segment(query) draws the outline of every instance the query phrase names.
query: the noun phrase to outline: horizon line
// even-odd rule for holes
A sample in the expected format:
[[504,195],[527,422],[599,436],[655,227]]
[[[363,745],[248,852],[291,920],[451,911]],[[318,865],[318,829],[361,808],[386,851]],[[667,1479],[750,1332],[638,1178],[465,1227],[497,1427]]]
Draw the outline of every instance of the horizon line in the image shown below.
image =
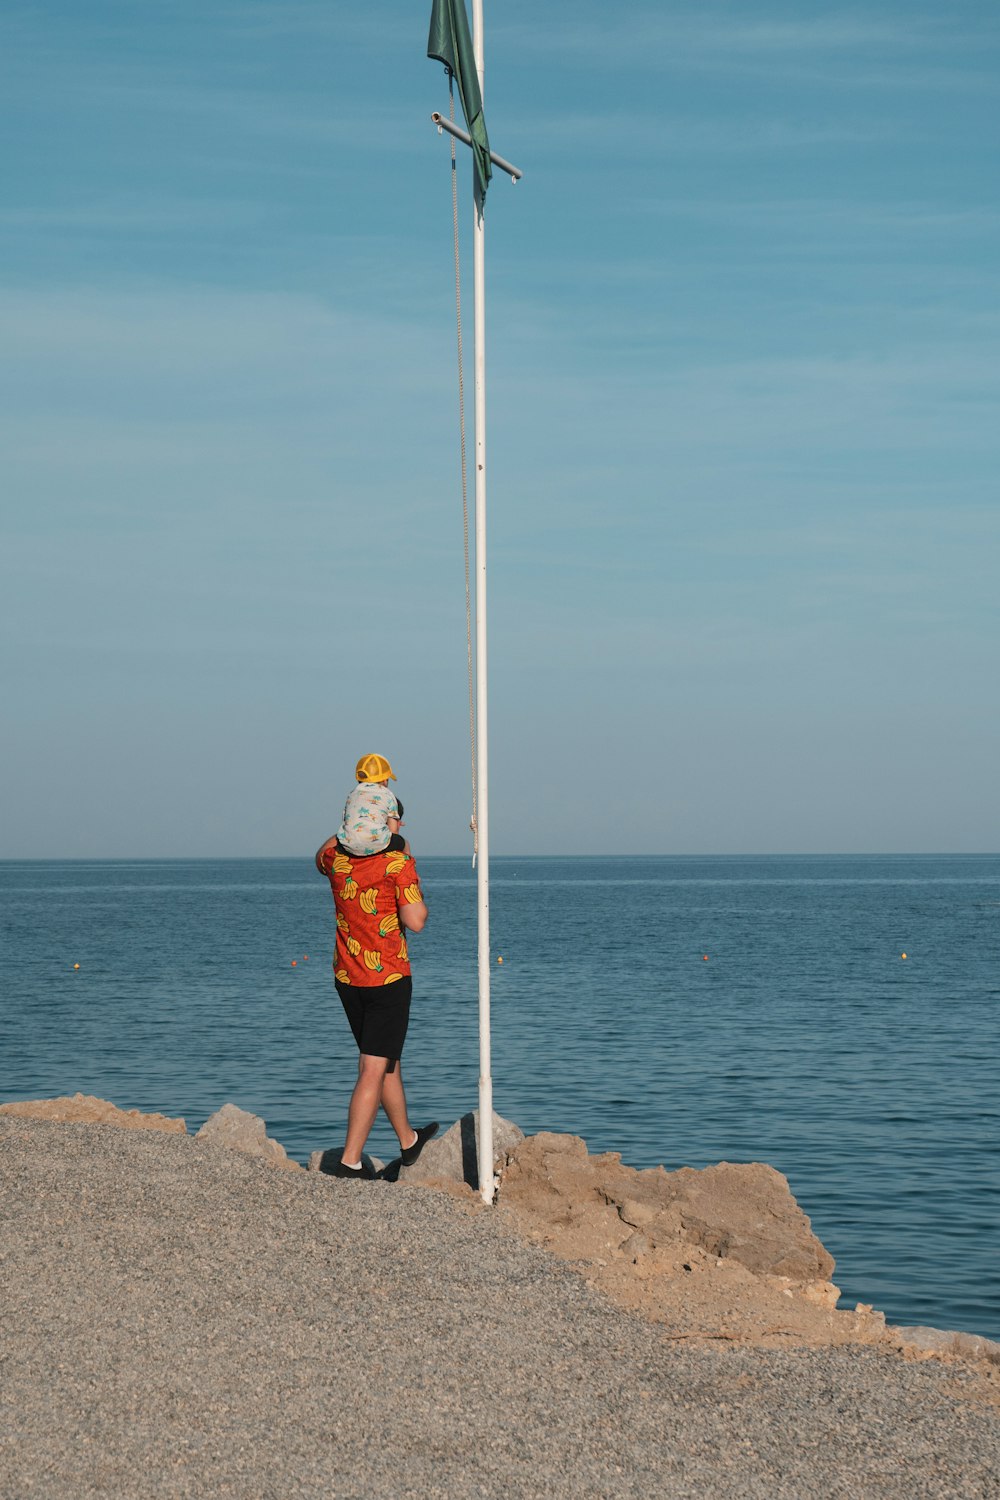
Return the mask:
[[[825,859],[1000,858],[1000,850],[842,851],[833,850],[696,852],[676,851],[633,852],[502,854],[491,854],[491,860],[529,859],[594,860],[603,859],[788,859],[821,858]],[[35,856],[0,855],[0,864],[139,863],[162,864],[199,862],[290,861],[307,860],[312,864],[314,857],[311,853],[275,854],[107,855]],[[422,853],[420,859],[471,859],[471,854],[463,853]]]

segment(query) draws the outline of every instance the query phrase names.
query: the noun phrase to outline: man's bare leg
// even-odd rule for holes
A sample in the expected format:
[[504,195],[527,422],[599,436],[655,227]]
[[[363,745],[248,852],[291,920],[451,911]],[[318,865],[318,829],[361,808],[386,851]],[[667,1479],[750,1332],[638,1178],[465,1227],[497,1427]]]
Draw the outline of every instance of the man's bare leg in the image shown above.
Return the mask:
[[401,1149],[406,1150],[415,1144],[418,1135],[409,1122],[404,1088],[401,1076],[401,1064],[397,1061],[395,1069],[391,1072],[386,1072],[382,1085],[381,1102],[387,1116],[399,1140]]
[[353,1166],[359,1163],[367,1140],[375,1120],[382,1097],[383,1082],[386,1077],[389,1060],[361,1053],[359,1061],[359,1076],[350,1100],[347,1138],[341,1160],[345,1165]]

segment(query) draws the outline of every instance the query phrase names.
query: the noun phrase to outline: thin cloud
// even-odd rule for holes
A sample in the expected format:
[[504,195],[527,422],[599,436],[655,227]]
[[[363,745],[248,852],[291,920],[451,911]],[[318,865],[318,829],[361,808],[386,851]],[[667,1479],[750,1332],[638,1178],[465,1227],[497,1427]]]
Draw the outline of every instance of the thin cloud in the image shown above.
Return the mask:
[[42,231],[68,231],[113,236],[125,233],[141,235],[212,230],[242,230],[263,222],[275,212],[273,206],[229,196],[224,201],[156,195],[143,203],[130,198],[89,199],[85,202],[0,208],[0,232],[36,234]]
[[[632,73],[675,67],[802,76],[822,67],[828,79],[839,66],[850,65],[852,79],[860,78],[855,65],[862,59],[864,81],[947,82],[956,79],[950,60],[962,58],[962,77],[967,79],[969,58],[980,58],[1000,42],[1000,28],[987,22],[957,26],[953,15],[909,14],[898,22],[872,18],[855,12],[769,20],[652,10],[644,14],[632,7],[626,19],[609,26],[606,16],[582,19],[578,10],[564,22],[535,17],[530,26],[507,20],[496,30],[504,46],[537,55],[573,57],[599,68],[627,66]],[[892,61],[892,68],[877,66],[883,61]]]
[[[762,117],[744,115],[723,120],[707,115],[594,110],[586,112],[553,111],[544,124],[547,147],[572,147],[577,154],[574,172],[589,173],[594,158],[622,160],[623,151],[639,165],[660,157],[689,157],[693,154],[740,156],[763,151],[799,151],[828,146],[868,146],[875,142],[913,141],[913,132],[882,118],[865,120],[850,118],[821,121],[776,116]],[[560,172],[568,170],[560,157]]]
[[[68,58],[62,67],[49,74],[47,91],[58,95],[64,105],[92,111],[103,119],[128,118],[132,131],[140,124],[165,118],[175,126],[184,120],[208,126],[248,140],[247,155],[262,136],[306,142],[317,151],[342,150],[356,152],[362,139],[366,150],[407,154],[422,149],[430,129],[428,106],[426,128],[419,131],[414,110],[404,105],[383,104],[360,121],[356,111],[338,106],[335,100],[316,92],[299,95],[289,91],[256,89],[220,80],[193,84],[168,67],[144,67],[139,78],[131,67]],[[37,96],[37,83],[31,83],[32,104]],[[29,79],[25,79],[24,96],[28,93]]]
[[950,236],[1000,231],[1000,211],[991,204],[944,206],[931,201],[909,200],[875,201],[852,198],[811,198],[807,196],[780,199],[756,198],[744,201],[729,196],[706,198],[657,197],[648,199],[650,213],[716,222],[734,222],[758,228],[789,227],[811,227],[826,233],[832,228],[840,230],[872,229],[905,235],[925,231]]

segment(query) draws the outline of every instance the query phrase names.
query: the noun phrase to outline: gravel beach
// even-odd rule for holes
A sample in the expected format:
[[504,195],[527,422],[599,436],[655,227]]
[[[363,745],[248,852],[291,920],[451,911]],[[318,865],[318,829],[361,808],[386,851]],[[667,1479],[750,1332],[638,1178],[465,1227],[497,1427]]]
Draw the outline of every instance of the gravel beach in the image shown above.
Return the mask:
[[506,1231],[496,1215],[415,1186],[342,1182],[313,1174],[285,1172],[185,1136],[0,1119],[0,1495],[18,1500],[103,1496],[183,1497],[538,1496],[945,1497],[1000,1496],[1000,1412],[980,1399],[975,1377],[958,1366],[913,1362],[870,1348],[775,1351],[687,1344],[609,1305],[570,1269]]

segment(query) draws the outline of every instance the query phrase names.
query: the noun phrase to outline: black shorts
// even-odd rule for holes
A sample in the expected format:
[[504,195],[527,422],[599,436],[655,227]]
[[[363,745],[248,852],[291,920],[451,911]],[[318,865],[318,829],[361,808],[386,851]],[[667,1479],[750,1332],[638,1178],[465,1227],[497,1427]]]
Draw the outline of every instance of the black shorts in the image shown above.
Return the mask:
[[387,1071],[392,1072],[401,1055],[407,1030],[412,992],[412,977],[405,976],[387,986],[357,986],[335,981],[335,986],[343,1006],[360,1052],[368,1055],[389,1059],[390,1065]]

